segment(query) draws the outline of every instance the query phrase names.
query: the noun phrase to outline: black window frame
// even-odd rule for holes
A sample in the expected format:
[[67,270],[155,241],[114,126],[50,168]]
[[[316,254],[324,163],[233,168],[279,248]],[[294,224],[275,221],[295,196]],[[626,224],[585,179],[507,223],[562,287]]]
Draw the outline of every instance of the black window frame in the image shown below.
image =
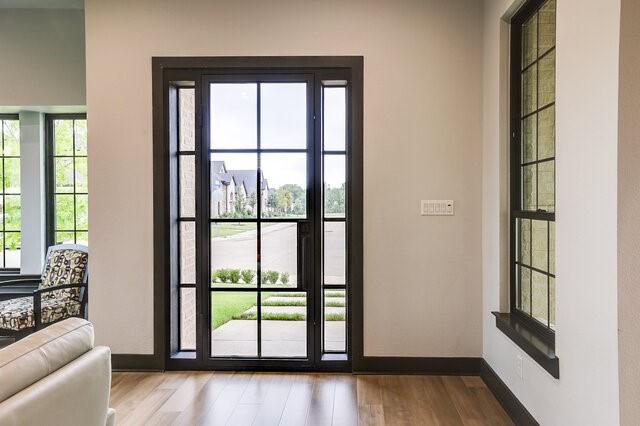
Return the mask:
[[[4,208],[0,219],[2,227],[0,231],[2,235],[2,246],[0,249],[4,267],[0,268],[0,272],[6,274],[20,274],[21,266],[8,268],[6,266],[6,246],[4,242],[4,237],[7,232],[20,234],[20,249],[22,249],[22,229],[15,231],[5,231],[5,219]],[[4,189],[4,158],[16,158],[20,159],[21,153],[17,157],[13,156],[5,156],[3,151],[4,145],[4,129],[0,127],[0,143],[3,145],[0,145],[0,158],[2,161],[2,188],[0,188],[0,197],[2,197],[2,205],[5,205],[4,199],[6,195]],[[0,114],[0,126],[6,120],[18,121],[19,125],[19,114],[15,113],[11,114]],[[17,195],[21,197],[22,193],[22,186],[19,193],[10,195]],[[22,216],[22,205],[20,215]]]
[[[530,219],[533,228],[533,220],[544,221],[548,223],[555,222],[555,207],[553,212],[540,210],[534,211],[523,209],[521,173],[522,161],[521,153],[522,141],[522,129],[521,122],[527,114],[522,114],[522,76],[524,72],[556,49],[555,45],[541,55],[537,55],[535,60],[523,69],[522,64],[522,30],[523,24],[539,11],[548,0],[528,0],[514,16],[511,22],[510,67],[510,124],[511,128],[510,185],[510,255],[509,259],[510,279],[510,312],[522,324],[548,345],[555,348],[555,331],[549,326],[549,314],[546,326],[518,308],[517,303],[519,296],[517,267],[518,263],[518,255],[519,233],[517,229],[518,219]],[[555,105],[555,98],[552,103],[539,107],[536,103],[536,110],[530,114],[537,113]],[[553,156],[543,160],[536,159],[535,163],[545,162],[551,160],[555,161],[555,151]],[[555,273],[543,272],[549,276],[555,278]],[[554,166],[554,195],[555,193],[555,164]],[[548,283],[547,292],[548,299],[550,294]],[[548,257],[550,248],[547,243]],[[529,265],[530,270],[536,269]],[[550,310],[549,299],[547,305]]]
[[[349,369],[350,364],[355,368],[364,364],[362,337],[362,129],[362,98],[363,58],[359,56],[340,56],[336,57],[199,57],[153,58],[154,150],[154,242],[156,248],[154,258],[155,291],[154,295],[155,343],[154,347],[153,364],[163,368],[175,369],[194,368],[194,364],[204,369],[211,369],[211,364],[201,363],[193,364],[191,359],[174,358],[169,354],[173,344],[170,330],[173,326],[169,311],[174,295],[172,268],[168,268],[167,255],[176,256],[171,245],[173,209],[170,187],[175,185],[172,168],[167,158],[172,137],[166,125],[168,121],[167,92],[164,87],[170,82],[192,81],[204,69],[218,69],[235,73],[259,70],[269,70],[276,74],[285,69],[303,73],[312,70],[321,71],[338,68],[350,73],[352,78],[351,103],[348,110],[348,120],[353,123],[350,130],[352,141],[350,151],[352,155],[348,169],[351,179],[347,190],[352,194],[350,224],[350,230],[347,237],[352,243],[352,249],[348,254],[348,273],[351,285],[350,298],[354,295],[347,314],[352,320],[353,333],[347,338],[351,343],[352,363],[342,361],[322,359],[322,365],[308,365],[286,366],[267,360],[261,365],[250,364],[243,360],[242,367],[265,370],[282,369],[330,371]],[[203,119],[196,112],[196,142]],[[230,363],[223,368],[230,369],[241,367]],[[196,89],[196,104],[200,103],[200,97]],[[208,300],[198,296],[198,300]]]
[[[56,156],[54,150],[54,139],[55,135],[54,122],[57,120],[87,120],[87,113],[56,113],[54,114],[45,114],[45,203],[46,215],[45,238],[45,251],[48,246],[56,245],[55,232],[73,232],[74,236],[74,244],[76,241],[76,234],[79,232],[88,232],[88,226],[86,230],[78,230],[77,226],[75,223],[76,219],[74,213],[74,230],[67,230],[57,231],[55,221],[55,167],[54,162]],[[74,188],[74,192],[68,194],[74,195],[74,206],[75,204],[75,196],[85,194],[76,192]],[[75,166],[75,159],[77,156],[74,149],[74,154],[70,157],[74,158],[74,168]],[[76,178],[74,174],[74,186]],[[88,160],[88,152],[86,157]],[[86,194],[88,197],[88,189]]]

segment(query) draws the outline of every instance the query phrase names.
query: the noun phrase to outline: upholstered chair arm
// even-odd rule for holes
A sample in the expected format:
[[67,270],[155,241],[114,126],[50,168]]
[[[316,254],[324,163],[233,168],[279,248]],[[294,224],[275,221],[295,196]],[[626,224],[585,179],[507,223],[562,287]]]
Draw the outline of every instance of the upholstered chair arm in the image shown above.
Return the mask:
[[86,283],[80,283],[76,284],[67,284],[55,286],[40,288],[36,290],[33,292],[34,296],[38,296],[44,293],[47,293],[59,290],[75,288],[76,288],[80,289],[88,287]]
[[86,293],[87,291],[87,283],[82,283],[78,284],[67,284],[61,285],[42,288],[37,289],[33,292],[34,304],[34,317],[36,329],[40,329],[42,324],[42,320],[41,316],[42,310],[42,295],[51,292],[59,290],[75,288],[81,289],[85,288],[85,293],[81,302],[82,304],[86,303],[87,297]]
[[41,278],[37,277],[39,278],[24,278],[9,280],[4,281],[0,282],[0,287],[12,286],[13,285],[20,285],[32,283],[40,284],[41,282]]

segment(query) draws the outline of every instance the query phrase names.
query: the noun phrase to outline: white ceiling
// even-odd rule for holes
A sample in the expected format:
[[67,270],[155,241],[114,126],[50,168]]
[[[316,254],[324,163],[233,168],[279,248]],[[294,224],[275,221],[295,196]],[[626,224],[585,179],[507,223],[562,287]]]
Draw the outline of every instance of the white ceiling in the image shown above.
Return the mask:
[[0,8],[23,8],[34,9],[38,8],[43,9],[84,9],[84,0],[0,0]]

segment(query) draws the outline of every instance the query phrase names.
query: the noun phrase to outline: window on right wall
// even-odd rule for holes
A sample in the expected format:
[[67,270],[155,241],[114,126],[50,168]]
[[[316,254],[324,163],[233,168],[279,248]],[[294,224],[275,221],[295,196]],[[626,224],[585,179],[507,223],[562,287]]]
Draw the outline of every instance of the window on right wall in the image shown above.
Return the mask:
[[511,312],[542,335],[553,338],[556,323],[555,228],[555,42],[556,0],[533,0],[525,4],[512,21],[511,34],[511,198],[511,262]]

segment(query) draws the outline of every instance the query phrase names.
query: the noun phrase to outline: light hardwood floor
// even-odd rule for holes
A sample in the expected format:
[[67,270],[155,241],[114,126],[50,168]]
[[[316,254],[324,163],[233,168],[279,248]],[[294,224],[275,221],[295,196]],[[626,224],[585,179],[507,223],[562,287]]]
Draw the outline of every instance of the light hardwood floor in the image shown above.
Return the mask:
[[111,406],[117,410],[116,424],[121,425],[290,425],[294,426],[315,425],[508,425],[513,424],[497,401],[479,377],[441,376],[417,376],[322,374],[309,374],[230,372],[168,372],[164,373],[113,373]]

